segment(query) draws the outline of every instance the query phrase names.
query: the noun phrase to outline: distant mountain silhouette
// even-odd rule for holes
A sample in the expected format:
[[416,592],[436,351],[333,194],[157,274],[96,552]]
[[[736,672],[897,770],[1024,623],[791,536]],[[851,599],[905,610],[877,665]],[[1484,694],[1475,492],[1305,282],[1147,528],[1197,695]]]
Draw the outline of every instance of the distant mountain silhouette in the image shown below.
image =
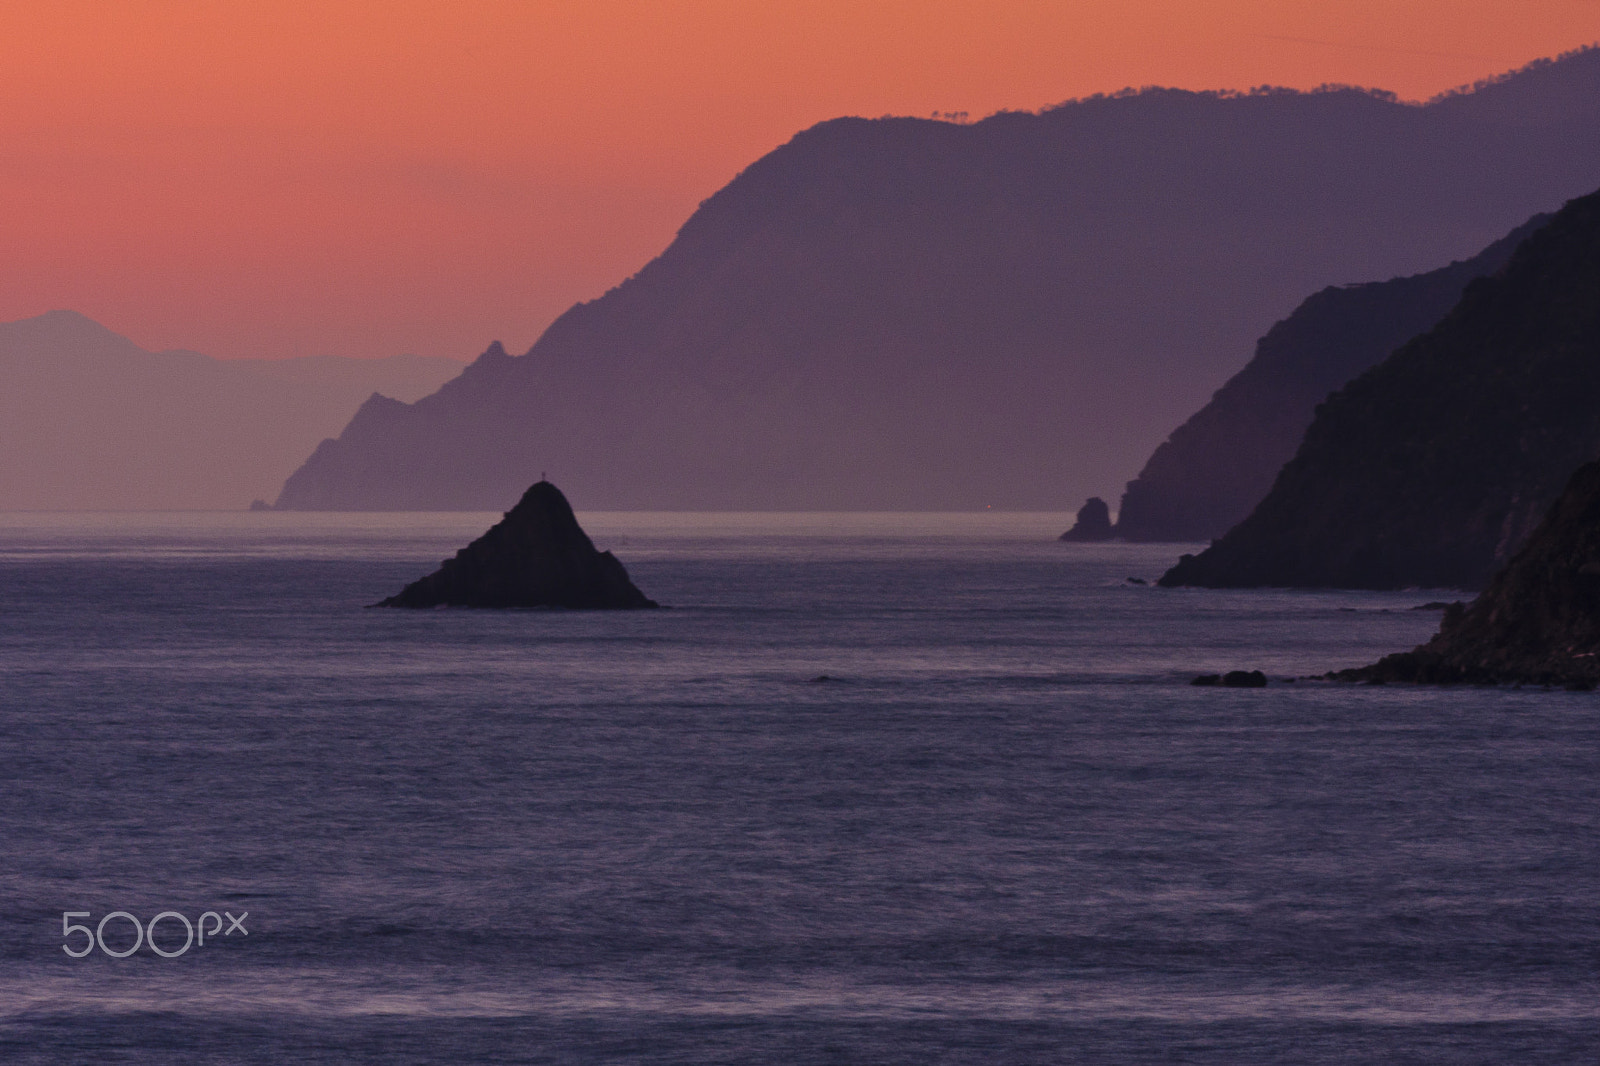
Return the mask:
[[462,368],[449,360],[411,356],[374,360],[324,358],[222,361],[189,351],[149,352],[76,312],[58,311],[0,326],[0,510],[240,509],[256,497],[268,497],[316,441],[339,427],[374,389],[391,390],[409,399],[429,393]]
[[256,358],[219,361],[232,368],[251,371],[259,376],[334,392],[344,397],[355,397],[357,404],[375,392],[402,402],[412,402],[436,391],[444,383],[460,373],[465,363],[441,357],[399,354],[380,358],[357,358],[328,355],[304,356],[280,359]]
[[1115,532],[1120,539],[1139,542],[1196,542],[1213,540],[1244,519],[1269,490],[1278,471],[1294,455],[1317,406],[1330,393],[1442,319],[1459,300],[1468,281],[1499,270],[1522,240],[1551,217],[1541,214],[1474,257],[1424,274],[1371,283],[1330,287],[1312,295],[1259,341],[1251,361],[1155,450],[1138,477],[1124,491]]
[[454,382],[412,405],[373,401],[287,481],[277,503],[289,509],[495,508],[547,469],[596,508],[870,509],[1059,508],[1127,483],[1154,447],[1234,372],[1255,338],[1305,296],[1330,284],[1417,272],[1474,252],[1527,218],[1591,187],[1600,171],[1600,51],[1530,68],[1479,90],[1418,107],[1358,90],[1213,94],[1160,90],[1080,100],[1040,114],[1003,113],[969,125],[910,119],[837,119],[810,129],[754,164],[699,208],[660,257],[603,297],[568,310],[523,357],[492,348]]
[[1580,464],[1600,456],[1600,197],[1600,192],[1571,202],[1518,247],[1501,273],[1471,282],[1457,307],[1442,322],[1333,395],[1319,408],[1299,450],[1249,517],[1198,556],[1187,556],[1160,580],[1164,585],[1359,587],[1479,587],[1520,548]]

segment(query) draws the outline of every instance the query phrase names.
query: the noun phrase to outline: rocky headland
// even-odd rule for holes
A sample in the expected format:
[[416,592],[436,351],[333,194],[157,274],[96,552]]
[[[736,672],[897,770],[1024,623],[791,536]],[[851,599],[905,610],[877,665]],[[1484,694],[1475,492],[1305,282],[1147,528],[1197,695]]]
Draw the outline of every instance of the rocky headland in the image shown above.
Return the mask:
[[1346,681],[1498,684],[1521,683],[1593,688],[1600,679],[1600,463],[1590,463],[1579,469],[1524,548],[1469,606],[1453,605],[1446,610],[1439,633],[1426,644],[1408,652],[1391,655],[1370,666],[1330,675]]
[[1198,556],[1186,556],[1162,578],[1160,584],[1214,587],[1479,588],[1520,549],[1578,466],[1600,455],[1600,192],[1574,200],[1520,245],[1500,273],[1469,283],[1460,302],[1440,323],[1328,398],[1318,410],[1296,455],[1281,471],[1268,494],[1247,518]]
[[1456,305],[1470,280],[1499,271],[1522,240],[1550,219],[1541,214],[1471,258],[1422,274],[1363,284],[1330,286],[1309,297],[1258,341],[1253,358],[1159,446],[1122,495],[1115,536],[1132,542],[1208,542],[1221,536],[1250,513],[1268,492],[1278,471],[1292,458],[1322,399],[1437,323]]
[[497,524],[440,566],[437,571],[410,584],[399,593],[374,606],[420,608],[443,606],[506,608],[559,607],[577,609],[623,609],[659,607],[632,583],[623,565],[609,552],[599,552],[580,526],[565,496],[552,483],[542,480],[530,487],[516,506]]

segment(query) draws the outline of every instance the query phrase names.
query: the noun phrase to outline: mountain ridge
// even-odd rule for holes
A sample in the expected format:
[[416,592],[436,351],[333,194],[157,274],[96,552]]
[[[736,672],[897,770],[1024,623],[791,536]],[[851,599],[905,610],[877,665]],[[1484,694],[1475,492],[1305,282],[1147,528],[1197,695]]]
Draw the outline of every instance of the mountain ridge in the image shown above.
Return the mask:
[[[408,408],[368,412],[351,439],[333,438],[287,480],[277,504],[287,509],[471,509],[501,506],[544,469],[602,508],[691,509],[1056,509],[1132,480],[1142,459],[1232,373],[1261,332],[1309,293],[1336,282],[1417,272],[1471,254],[1531,215],[1587,189],[1600,169],[1600,114],[1516,118],[1505,89],[1526,87],[1511,78],[1486,119],[1474,110],[1477,93],[1419,106],[1356,90],[1218,95],[1165,90],[1079,101],[1039,114],[1004,113],[963,125],[916,119],[835,119],[801,132],[705,200],[665,250],[619,286],[562,314],[525,356],[485,356],[479,368]],[[1587,53],[1533,73],[1558,97],[1600,91],[1600,55]]]

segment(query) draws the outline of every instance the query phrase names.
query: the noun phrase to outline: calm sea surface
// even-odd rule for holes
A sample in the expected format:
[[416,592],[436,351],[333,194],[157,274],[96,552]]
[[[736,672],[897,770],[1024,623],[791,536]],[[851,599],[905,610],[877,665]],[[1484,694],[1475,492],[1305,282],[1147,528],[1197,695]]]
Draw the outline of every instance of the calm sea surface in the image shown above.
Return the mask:
[[[1600,693],[1281,684],[1425,640],[1440,616],[1407,608],[1448,594],[1163,591],[1125,581],[1158,576],[1177,548],[1056,544],[1067,515],[580,515],[666,612],[364,611],[483,530],[497,515],[263,515],[0,515],[0,1061],[130,1063],[1574,1063],[1600,1056]],[[1264,691],[1193,688],[1193,674],[1260,667],[1276,682]]]

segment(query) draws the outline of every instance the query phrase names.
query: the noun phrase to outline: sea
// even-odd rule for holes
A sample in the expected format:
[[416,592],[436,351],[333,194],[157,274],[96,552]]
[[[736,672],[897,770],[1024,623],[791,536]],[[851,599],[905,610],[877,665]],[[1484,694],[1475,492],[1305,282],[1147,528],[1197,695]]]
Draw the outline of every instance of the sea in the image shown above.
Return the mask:
[[[1172,591],[1151,584],[1186,546],[1058,543],[1071,516],[1055,514],[579,514],[664,611],[610,612],[368,609],[487,529],[497,514],[0,514],[0,1063],[683,1063],[688,1064],[1203,1063],[1592,1063],[1600,1059],[1600,692],[1344,685],[1311,678],[1425,641],[1454,592]],[[1194,687],[1195,675],[1261,669],[1266,688]]]

